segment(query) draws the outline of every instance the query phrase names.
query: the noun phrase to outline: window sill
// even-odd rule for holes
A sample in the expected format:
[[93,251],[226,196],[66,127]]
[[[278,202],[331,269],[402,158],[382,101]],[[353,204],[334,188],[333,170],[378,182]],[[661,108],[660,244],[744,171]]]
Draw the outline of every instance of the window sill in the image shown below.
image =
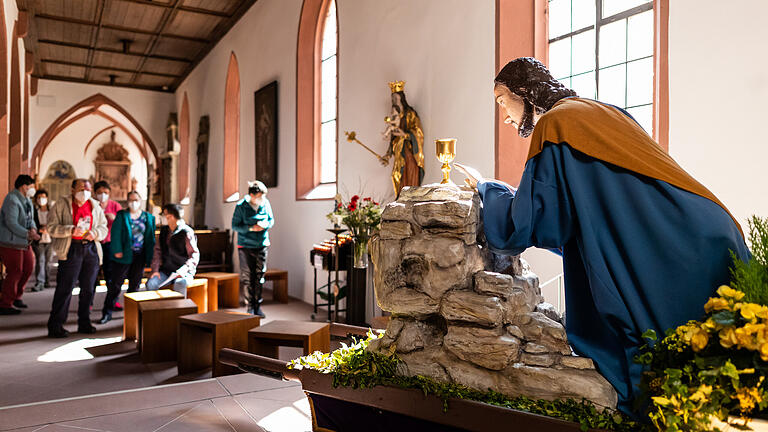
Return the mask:
[[325,183],[317,186],[311,190],[307,193],[297,199],[298,200],[329,200],[334,199],[337,193],[337,183]]

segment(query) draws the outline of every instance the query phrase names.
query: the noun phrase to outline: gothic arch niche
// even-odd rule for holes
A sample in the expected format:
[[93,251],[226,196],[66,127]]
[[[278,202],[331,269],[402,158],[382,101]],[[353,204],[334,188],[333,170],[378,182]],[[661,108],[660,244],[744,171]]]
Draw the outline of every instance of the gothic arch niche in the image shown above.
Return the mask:
[[71,183],[77,177],[74,169],[70,163],[62,160],[57,160],[50,165],[44,178],[41,183],[41,187],[48,191],[49,200],[54,201],[61,197],[69,194],[71,190]]

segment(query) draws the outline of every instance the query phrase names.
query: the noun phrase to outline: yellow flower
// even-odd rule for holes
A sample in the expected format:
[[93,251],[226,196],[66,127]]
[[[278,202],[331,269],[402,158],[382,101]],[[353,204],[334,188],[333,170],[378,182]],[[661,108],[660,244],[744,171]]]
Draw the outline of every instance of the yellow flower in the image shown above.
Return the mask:
[[740,348],[743,348],[749,350],[757,350],[757,345],[755,339],[752,334],[750,334],[747,328],[743,327],[735,330],[735,337]]
[[690,341],[692,347],[694,351],[698,352],[706,347],[709,339],[709,335],[707,331],[701,328],[696,328],[692,333]]
[[768,342],[764,342],[760,347],[759,352],[762,360],[768,362]]
[[726,285],[723,285],[718,288],[717,293],[719,295],[722,297],[729,298],[737,301],[743,298],[746,295],[742,292],[734,289]]
[[702,402],[706,400],[710,395],[712,391],[712,386],[702,384],[690,397],[689,399],[696,402]]
[[706,312],[709,313],[713,311],[724,310],[729,310],[729,303],[727,299],[720,297],[711,297],[707,302],[704,307]]
[[737,338],[736,340],[735,330],[733,326],[729,326],[720,331],[719,335],[720,339],[720,345],[727,349],[732,347],[738,343]]
[[755,406],[762,402],[763,398],[761,392],[757,387],[752,388],[746,387],[737,389],[736,397],[739,401],[740,409],[742,413],[747,413],[753,410]]
[[764,314],[765,307],[757,304],[751,303],[739,303],[734,307],[740,311],[741,315],[745,320],[754,321],[758,318],[758,314]]

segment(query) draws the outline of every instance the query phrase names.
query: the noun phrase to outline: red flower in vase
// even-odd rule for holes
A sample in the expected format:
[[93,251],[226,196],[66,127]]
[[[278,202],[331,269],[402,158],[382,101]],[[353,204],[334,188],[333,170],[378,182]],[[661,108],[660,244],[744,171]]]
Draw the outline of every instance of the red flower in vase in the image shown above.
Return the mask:
[[356,210],[357,208],[357,201],[353,201],[348,205],[347,210],[351,212]]

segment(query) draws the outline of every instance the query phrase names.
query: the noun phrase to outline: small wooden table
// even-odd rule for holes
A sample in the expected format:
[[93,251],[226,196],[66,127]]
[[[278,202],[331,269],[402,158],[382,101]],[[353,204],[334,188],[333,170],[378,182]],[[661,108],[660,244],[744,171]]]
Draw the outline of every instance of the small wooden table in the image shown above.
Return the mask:
[[316,351],[330,352],[330,325],[326,323],[287,321],[273,321],[262,326],[254,328],[248,331],[248,351],[252,353],[279,359],[279,346],[302,347],[304,356]]
[[139,309],[138,304],[144,302],[163,301],[184,298],[183,294],[170,290],[165,289],[154,291],[139,291],[125,294],[123,303],[124,311],[123,340],[136,340],[139,333],[138,325],[139,323]]
[[218,310],[218,300],[217,291],[215,285],[212,290],[207,279],[196,279],[191,280],[187,287],[187,298],[192,299],[198,306],[198,312],[203,313]]
[[179,317],[178,357],[178,374],[183,374],[212,366],[213,377],[229,374],[239,373],[239,369],[219,363],[218,359],[219,353],[222,348],[230,348],[243,351],[247,350],[248,340],[248,330],[258,326],[260,322],[260,317],[244,313],[228,311],[214,311],[206,313],[187,315]]
[[174,299],[160,302],[146,302],[139,304],[139,325],[138,346],[141,356],[141,361],[145,363],[176,360],[177,353],[178,321],[179,316],[197,313],[198,307],[191,299]]
[[265,274],[264,277],[266,281],[273,281],[273,300],[284,303],[289,303],[288,290],[288,272],[284,270],[274,269],[268,269]]
[[[218,306],[229,308],[236,308],[240,306],[240,276],[236,273],[212,272],[195,274],[197,278],[207,279],[209,290],[216,290],[218,294]],[[209,296],[209,304],[212,302]]]

